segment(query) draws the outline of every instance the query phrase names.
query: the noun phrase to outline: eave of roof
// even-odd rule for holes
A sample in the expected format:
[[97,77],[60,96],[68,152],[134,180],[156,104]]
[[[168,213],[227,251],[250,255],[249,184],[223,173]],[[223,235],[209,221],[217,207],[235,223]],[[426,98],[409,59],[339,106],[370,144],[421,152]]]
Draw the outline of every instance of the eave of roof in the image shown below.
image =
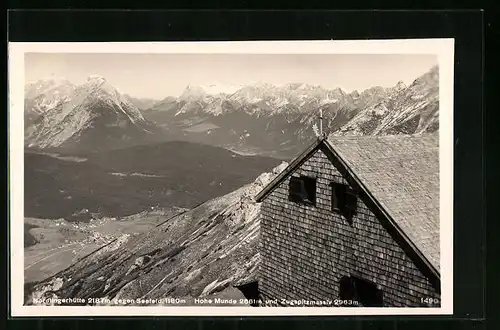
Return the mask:
[[327,139],[323,138],[318,138],[289,164],[289,166],[285,169],[274,179],[258,194],[256,195],[255,200],[258,202],[260,202],[279,185],[282,181],[286,179],[290,173],[291,173],[306,161],[319,147]]

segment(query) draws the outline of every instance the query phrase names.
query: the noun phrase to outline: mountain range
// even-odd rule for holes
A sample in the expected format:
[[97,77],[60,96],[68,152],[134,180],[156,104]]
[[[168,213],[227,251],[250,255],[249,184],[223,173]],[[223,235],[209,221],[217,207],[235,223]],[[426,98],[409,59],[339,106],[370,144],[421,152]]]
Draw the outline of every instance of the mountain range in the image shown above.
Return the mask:
[[339,88],[329,89],[320,86],[297,83],[293,83],[277,86],[265,83],[256,83],[242,87],[234,92],[227,93],[223,92],[212,93],[199,86],[188,86],[178,98],[168,97],[142,113],[146,118],[166,129],[177,138],[223,146],[230,149],[242,151],[260,150],[272,153],[277,150],[289,158],[301,150],[315,138],[312,126],[317,124],[320,110],[324,119],[323,126],[326,133],[345,134],[401,134],[431,132],[438,129],[439,87],[438,67],[433,67],[407,87],[401,80],[393,87],[385,88],[376,86],[360,92],[356,91],[348,93]]
[[172,140],[181,140],[219,146],[242,153],[258,153],[288,158],[295,155],[314,138],[313,125],[317,124],[320,110],[323,114],[323,125],[325,132],[337,134],[400,134],[430,132],[438,130],[439,86],[438,67],[433,67],[407,87],[402,81],[389,88],[375,86],[364,91],[347,93],[340,88],[328,89],[318,85],[291,83],[278,86],[262,82],[258,82],[243,86],[188,85],[178,97],[170,96],[158,101],[137,98],[121,93],[103,78],[92,76],[84,84],[76,86],[64,79],[41,81],[25,86],[25,142],[28,147],[43,149],[58,148],[74,150],[115,149],[132,145]]

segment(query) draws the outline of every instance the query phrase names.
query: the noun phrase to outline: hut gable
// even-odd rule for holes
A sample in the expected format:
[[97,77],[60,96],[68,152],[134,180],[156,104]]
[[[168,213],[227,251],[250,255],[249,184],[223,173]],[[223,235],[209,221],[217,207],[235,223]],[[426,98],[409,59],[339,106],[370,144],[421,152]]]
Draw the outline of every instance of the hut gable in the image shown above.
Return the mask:
[[438,134],[422,134],[424,135],[392,136],[333,137],[328,138],[328,144],[353,172],[364,186],[366,191],[370,193],[381,206],[395,223],[438,272],[440,268],[439,231],[439,157]]
[[[345,290],[346,283],[356,283],[357,288],[364,287],[366,296],[359,298],[367,306],[381,304],[385,306],[422,306],[421,297],[440,297],[439,268],[438,210],[437,141],[435,136],[411,137],[345,137],[321,139],[315,142],[257,196],[257,201],[261,201],[261,262],[259,288],[264,299],[303,299],[316,301],[349,297],[349,290]],[[290,197],[291,182],[302,178],[313,179],[315,184],[314,203],[302,203]]]

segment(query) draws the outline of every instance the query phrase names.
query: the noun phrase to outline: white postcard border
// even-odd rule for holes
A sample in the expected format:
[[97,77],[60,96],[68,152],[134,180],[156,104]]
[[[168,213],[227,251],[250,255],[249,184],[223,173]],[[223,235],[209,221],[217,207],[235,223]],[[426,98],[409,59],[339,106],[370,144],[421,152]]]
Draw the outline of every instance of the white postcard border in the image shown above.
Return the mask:
[[[454,39],[440,39],[369,40],[289,41],[202,42],[115,42],[97,43],[93,42],[31,43],[16,42],[8,44],[9,96],[9,165],[10,217],[9,221],[10,237],[10,303],[12,316],[71,316],[239,316],[348,315],[453,315],[453,98],[454,64]],[[24,249],[23,245],[24,193],[24,53],[100,53],[199,54],[435,54],[438,58],[439,67],[440,175],[440,216],[441,308],[357,308],[335,307],[233,307],[183,306],[179,307],[95,306],[24,306]]]

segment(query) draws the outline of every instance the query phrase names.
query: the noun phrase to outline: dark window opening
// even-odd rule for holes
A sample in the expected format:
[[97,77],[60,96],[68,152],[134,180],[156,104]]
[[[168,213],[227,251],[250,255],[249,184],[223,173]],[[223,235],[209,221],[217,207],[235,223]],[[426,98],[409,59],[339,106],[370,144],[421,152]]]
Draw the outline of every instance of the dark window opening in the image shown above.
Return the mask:
[[354,286],[352,282],[352,278],[348,276],[343,276],[340,281],[339,284],[339,298],[342,300],[355,300],[356,295],[354,290]]
[[236,287],[245,297],[247,299],[250,301],[250,305],[254,307],[259,306],[258,299],[259,301],[260,295],[258,287],[258,281],[253,281]]
[[316,205],[316,179],[310,177],[302,176],[300,177],[291,177],[289,185],[289,200],[298,203],[309,205]]
[[345,276],[340,279],[339,285],[339,298],[342,300],[356,301],[359,307],[383,307],[383,292],[377,288],[376,284],[357,277],[351,276]]
[[339,212],[343,214],[350,223],[352,223],[352,217],[356,214],[357,204],[357,195],[355,191],[345,184],[335,183],[331,183],[332,189],[331,203],[332,211]]

